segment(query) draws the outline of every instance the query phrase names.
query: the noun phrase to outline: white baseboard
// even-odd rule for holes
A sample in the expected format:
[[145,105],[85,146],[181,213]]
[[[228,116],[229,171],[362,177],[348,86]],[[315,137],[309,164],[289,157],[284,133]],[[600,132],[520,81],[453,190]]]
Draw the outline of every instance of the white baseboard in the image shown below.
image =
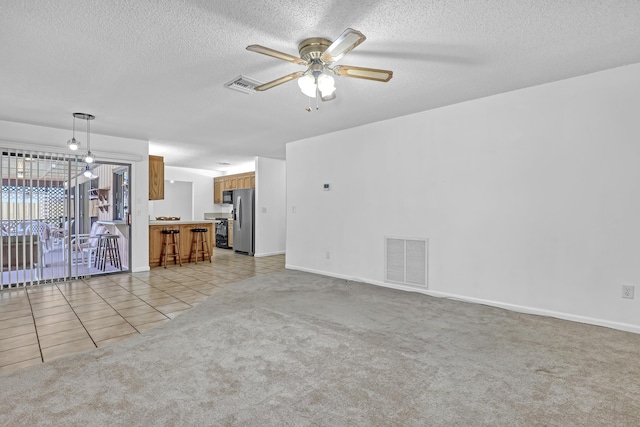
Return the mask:
[[285,251],[275,251],[277,252],[273,252],[257,253],[254,254],[254,257],[264,257],[278,255],[285,254]]
[[624,323],[572,314],[501,302],[446,293],[415,287],[395,284],[348,276],[286,264],[285,268],[347,280],[360,282],[378,286],[419,293],[435,297],[486,305],[521,313],[537,315],[605,327],[618,330],[640,334],[640,325]]
[[138,267],[134,269],[132,269],[132,273],[143,272],[145,272],[150,271],[150,267],[148,266],[144,267]]

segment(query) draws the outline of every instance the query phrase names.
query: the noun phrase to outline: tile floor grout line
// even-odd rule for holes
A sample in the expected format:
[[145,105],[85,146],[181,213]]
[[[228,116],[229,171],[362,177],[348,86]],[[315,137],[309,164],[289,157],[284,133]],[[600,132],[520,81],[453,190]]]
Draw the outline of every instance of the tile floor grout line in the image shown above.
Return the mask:
[[25,290],[26,296],[29,303],[29,307],[31,314],[33,322],[33,326],[35,331],[37,343],[41,361],[44,363],[44,358],[42,350],[42,347],[40,343],[40,335],[39,335],[35,317],[29,293]]
[[[115,308],[103,297],[96,291],[90,286],[90,284],[85,282],[85,285],[91,289],[94,292],[113,310],[128,324],[139,334],[140,333],[137,328],[133,325]],[[123,287],[109,279],[109,283],[122,287],[126,291]],[[87,332],[96,345],[97,348],[97,344],[87,329]],[[96,329],[97,330],[104,329],[111,326],[106,326],[108,327]],[[135,295],[131,294],[137,298],[139,298]],[[127,272],[126,274],[131,274]],[[142,301],[146,303],[143,299]],[[115,338],[117,337],[112,337]]]
[[[173,298],[175,298],[184,303],[187,304],[192,308],[193,307],[189,304],[185,302],[163,290],[158,288],[153,285],[149,284],[152,288],[156,289],[172,297]],[[156,309],[158,308],[154,307],[153,307],[155,310],[164,316],[168,319],[171,320],[167,315]],[[168,280],[171,282],[177,283],[172,280]],[[133,327],[137,330],[137,328]]]
[[[189,305],[192,309],[193,305],[185,301],[180,299],[180,298],[168,293],[168,292],[164,291],[173,298],[174,298],[183,303]],[[203,295],[205,294],[200,294]],[[182,286],[184,286],[183,284]],[[193,291],[195,291],[194,289]],[[198,292],[197,290],[196,292]]]
[[[67,296],[60,289],[57,284],[55,285],[63,296],[69,306],[76,317],[76,318],[80,323],[87,334],[96,348],[97,348],[97,345],[95,341],[87,329],[82,321],[79,317],[78,314],[67,298]],[[70,282],[64,282],[72,284],[74,282],[72,281]],[[92,288],[91,291],[95,293]],[[81,280],[82,282],[82,279],[78,279]]]
[[[84,283],[101,297],[106,304],[114,310],[126,322],[139,334],[142,333],[122,315],[121,315],[119,311],[115,308],[98,293],[87,283]],[[110,281],[112,284],[120,287],[126,291],[131,295],[134,296],[142,301],[157,312],[164,316],[167,319],[172,320],[167,316],[158,310],[153,306],[147,302],[143,300],[136,295],[133,294],[121,285],[111,280]],[[128,316],[131,317],[136,317],[134,316]],[[103,327],[99,329],[104,329]],[[150,286],[154,287],[151,284]],[[138,325],[141,326],[143,325]]]
[[[2,370],[4,368],[8,368],[14,365],[36,359],[38,358],[31,358],[33,359],[28,359],[13,363],[12,363],[5,365],[0,366],[0,370]],[[40,358],[41,363],[45,363],[43,362],[42,361],[42,355]]]

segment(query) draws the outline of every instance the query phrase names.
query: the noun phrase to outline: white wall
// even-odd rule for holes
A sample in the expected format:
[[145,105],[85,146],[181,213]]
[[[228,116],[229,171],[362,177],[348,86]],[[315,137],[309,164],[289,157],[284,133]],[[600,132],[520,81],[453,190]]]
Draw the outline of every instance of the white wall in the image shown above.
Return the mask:
[[[165,166],[165,180],[171,180],[189,182],[193,183],[192,191],[193,207],[193,217],[188,219],[197,220],[204,219],[204,212],[215,212],[213,201],[213,177],[222,175],[220,172],[207,170]],[[149,208],[151,217],[160,216],[156,211],[154,205],[157,201],[149,201]]]
[[151,201],[150,206],[153,205],[153,214],[150,207],[150,218],[153,219],[157,217],[178,217],[183,220],[194,220],[193,203],[193,182],[170,180],[164,180],[164,199]]
[[247,162],[232,166],[227,168],[223,173],[223,175],[230,175],[249,172],[252,172],[256,170],[256,165],[254,160]]
[[[131,232],[132,244],[132,272],[149,270],[148,256],[148,141],[106,136],[92,133],[91,138],[92,151],[99,160],[114,161],[122,163],[130,163],[132,167],[131,185],[132,217],[132,228]],[[41,151],[49,151],[53,153],[72,153],[65,144],[70,138],[72,130],[66,130],[4,121],[0,121],[0,145],[9,148],[31,149]],[[71,121],[71,112],[69,116]]]
[[256,157],[255,163],[256,167],[256,177],[255,214],[256,218],[255,229],[255,256],[265,256],[285,253],[286,237],[286,161],[260,157]]
[[[640,291],[640,122],[640,63],[580,77],[485,98],[287,144],[287,267],[383,284],[384,235],[429,237],[429,292],[434,295],[447,296],[640,332],[640,299],[621,299],[621,284],[633,284]],[[321,190],[324,182],[332,183],[332,191]]]

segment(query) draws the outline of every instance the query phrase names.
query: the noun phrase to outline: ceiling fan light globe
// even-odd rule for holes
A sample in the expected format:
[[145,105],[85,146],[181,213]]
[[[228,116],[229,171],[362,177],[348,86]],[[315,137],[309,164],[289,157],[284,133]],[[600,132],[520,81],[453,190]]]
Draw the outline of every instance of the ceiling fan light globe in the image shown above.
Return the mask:
[[304,94],[310,97],[315,98],[316,94],[316,86],[314,77],[309,74],[303,76],[298,79],[298,83],[299,87]]
[[331,86],[323,89],[319,87],[321,95],[323,98],[332,95],[335,91],[336,90],[335,86]]
[[309,97],[314,98],[316,97],[316,90],[314,89],[304,89],[303,88],[302,93]]
[[326,92],[330,93],[335,90],[335,83],[334,79],[330,75],[324,74],[320,74],[318,77],[318,88],[323,94]]
[[334,99],[335,97],[335,90],[336,90],[335,86],[324,91],[320,91],[321,98],[324,100]]

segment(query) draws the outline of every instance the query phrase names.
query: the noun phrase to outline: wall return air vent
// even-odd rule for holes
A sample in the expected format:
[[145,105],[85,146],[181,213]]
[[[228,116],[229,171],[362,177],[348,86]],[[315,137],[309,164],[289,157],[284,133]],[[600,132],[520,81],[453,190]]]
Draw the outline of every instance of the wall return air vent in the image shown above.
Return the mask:
[[385,237],[385,282],[408,285],[423,288],[428,288],[428,274],[427,270],[428,266],[428,240],[421,238],[413,238]]
[[227,83],[225,85],[227,88],[248,94],[252,94],[256,92],[254,88],[263,84],[263,83],[251,78],[241,75]]

